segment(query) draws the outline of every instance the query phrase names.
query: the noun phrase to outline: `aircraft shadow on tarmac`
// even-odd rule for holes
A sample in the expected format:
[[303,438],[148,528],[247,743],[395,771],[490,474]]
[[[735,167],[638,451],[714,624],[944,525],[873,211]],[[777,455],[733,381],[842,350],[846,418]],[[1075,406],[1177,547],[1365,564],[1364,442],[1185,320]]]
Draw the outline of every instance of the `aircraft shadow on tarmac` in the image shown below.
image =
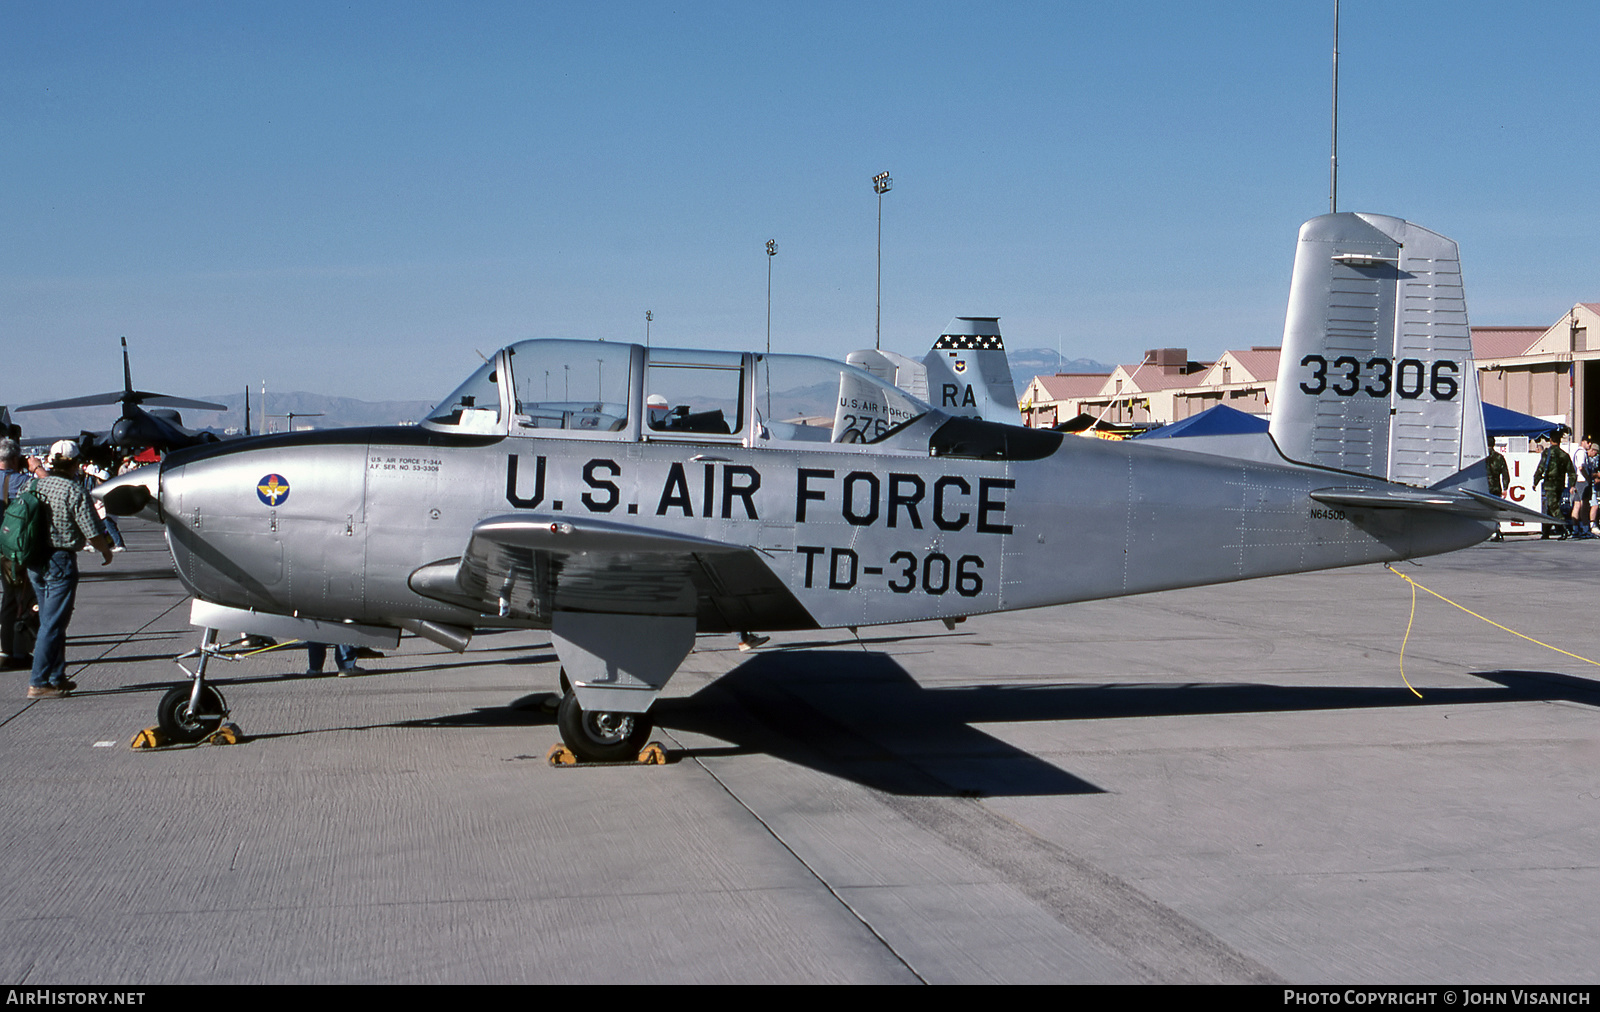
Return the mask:
[[174,655],[170,651],[144,654],[108,654],[104,656],[72,661],[73,668],[103,665],[120,665],[145,662],[171,661]]
[[877,654],[814,651],[760,655],[687,699],[662,699],[654,709],[658,726],[710,735],[736,744],[731,749],[690,750],[685,757],[760,752],[889,793],[925,796],[1016,796],[1100,793],[1102,789],[1040,758],[995,738],[971,725],[1188,715],[1382,708],[1564,700],[1600,707],[1600,682],[1541,670],[1474,672],[1496,687],[1429,688],[1420,701],[1407,688],[1202,684],[993,685],[923,688],[891,657]]
[[84,583],[99,582],[158,581],[170,582],[172,578],[171,570],[144,568],[140,569],[109,567],[102,568],[98,563],[80,564],[80,581]]
[[[1502,670],[1472,672],[1494,686],[1426,689],[1421,701],[1404,687],[1293,686],[1241,683],[998,684],[924,688],[890,656],[858,651],[781,651],[759,654],[689,697],[659,699],[652,713],[659,728],[701,734],[731,743],[724,747],[672,749],[670,762],[761,753],[895,795],[967,797],[1044,796],[1103,793],[1103,789],[1039,757],[1000,740],[972,725],[1125,718],[1472,705],[1527,701],[1568,701],[1600,708],[1600,682],[1548,671]],[[415,720],[312,729],[254,736],[263,739],[378,728],[553,727],[556,694],[540,692],[523,696],[505,705]],[[213,680],[220,686],[278,682],[281,676]],[[110,692],[165,691],[172,682],[132,685]],[[487,663],[552,662],[542,654]],[[407,667],[412,672],[458,665]],[[375,676],[402,672],[386,669]]]

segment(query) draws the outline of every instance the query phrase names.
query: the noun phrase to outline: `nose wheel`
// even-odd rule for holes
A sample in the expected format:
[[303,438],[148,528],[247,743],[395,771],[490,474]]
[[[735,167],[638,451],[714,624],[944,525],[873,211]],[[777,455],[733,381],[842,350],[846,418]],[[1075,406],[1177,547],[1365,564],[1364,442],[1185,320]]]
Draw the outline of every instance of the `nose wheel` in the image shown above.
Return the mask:
[[[205,677],[208,661],[215,656],[227,656],[217,644],[217,630],[206,627],[199,647],[174,659],[191,681],[171,687],[161,698],[157,706],[157,725],[142,731],[133,738],[132,747],[141,749],[188,745],[208,740],[215,744],[231,744],[239,741],[239,728],[224,722],[229,713],[222,693],[206,683]],[[184,665],[184,660],[197,659],[193,671]]]
[[563,696],[557,711],[557,724],[565,744],[580,762],[609,763],[638,761],[654,725],[647,713],[596,712],[585,711],[579,704],[575,693],[569,692]]
[[[226,657],[218,643],[218,630],[208,627],[203,629],[200,646],[176,659],[177,666],[191,678],[189,684],[176,685],[164,694],[157,707],[157,726],[164,741],[176,743],[194,743],[204,740],[219,730],[228,714],[226,704],[220,692],[205,682],[208,663],[213,657]],[[196,662],[192,671],[182,662],[193,657]]]
[[169,741],[185,743],[198,742],[215,732],[221,726],[226,710],[220,693],[208,686],[200,686],[198,703],[194,700],[195,688],[191,684],[172,687],[160,700],[157,711],[157,725],[163,737]]

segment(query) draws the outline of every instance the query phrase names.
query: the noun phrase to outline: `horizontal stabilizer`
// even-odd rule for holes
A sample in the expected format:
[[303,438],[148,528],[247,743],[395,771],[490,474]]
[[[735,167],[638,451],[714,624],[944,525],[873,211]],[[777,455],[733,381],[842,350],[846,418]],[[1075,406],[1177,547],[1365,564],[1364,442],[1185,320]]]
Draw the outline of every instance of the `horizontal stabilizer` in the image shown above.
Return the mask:
[[125,403],[146,404],[163,407],[219,411],[228,411],[227,405],[145,391],[117,391],[38,403],[17,407],[18,411],[50,410],[112,405]]
[[1446,490],[1399,487],[1380,488],[1327,488],[1310,492],[1310,498],[1328,505],[1358,508],[1426,510],[1485,520],[1500,520],[1542,523],[1563,523],[1560,519],[1547,516],[1539,512],[1498,497],[1466,488]]
[[17,411],[53,410],[118,404],[122,402],[124,394],[121,390],[102,394],[97,394],[30,404],[17,407]]

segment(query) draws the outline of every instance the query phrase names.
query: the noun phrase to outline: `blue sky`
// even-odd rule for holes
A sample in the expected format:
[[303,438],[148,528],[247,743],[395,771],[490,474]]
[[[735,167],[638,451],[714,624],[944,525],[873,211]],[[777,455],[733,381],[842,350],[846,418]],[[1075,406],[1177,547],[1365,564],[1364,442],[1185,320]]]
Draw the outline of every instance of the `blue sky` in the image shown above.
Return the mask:
[[[773,346],[837,356],[873,343],[876,172],[895,178],[884,203],[883,346],[920,353],[952,315],[999,315],[1009,345],[1124,362],[1151,346],[1188,346],[1197,357],[1280,340],[1295,229],[1327,208],[1332,2],[1148,3],[948,4],[48,3],[0,1],[0,347],[7,363],[0,404],[117,387],[116,337],[128,335],[139,385],[195,396],[260,385],[374,399],[440,397],[493,347],[532,336],[642,340],[647,308],[656,344],[759,348],[766,339],[766,239],[774,239]],[[1572,302],[1596,300],[1596,88],[1583,56],[1600,19],[1594,3],[1343,2],[1339,208],[1405,216],[1461,242],[1473,322],[1551,324]],[[13,355],[37,367],[19,385]]]

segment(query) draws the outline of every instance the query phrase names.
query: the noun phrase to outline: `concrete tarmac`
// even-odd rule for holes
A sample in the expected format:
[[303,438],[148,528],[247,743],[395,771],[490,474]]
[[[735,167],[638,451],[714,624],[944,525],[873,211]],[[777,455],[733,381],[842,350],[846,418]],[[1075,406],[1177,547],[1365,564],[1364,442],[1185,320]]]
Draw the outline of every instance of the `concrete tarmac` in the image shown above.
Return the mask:
[[[199,641],[158,529],[127,522],[130,549],[105,570],[88,554],[68,651],[79,693],[66,700],[25,700],[26,673],[6,672],[0,751],[7,782],[0,808],[0,977],[11,984],[637,982],[993,982],[1596,983],[1600,966],[1600,668],[1529,643],[1421,594],[1415,622],[1400,670],[1411,588],[1378,566],[973,619],[950,631],[937,623],[779,636],[752,655],[727,636],[704,636],[658,706],[658,738],[673,756],[666,767],[550,768],[557,661],[542,633],[485,634],[462,656],[409,637],[361,678],[306,678],[304,650],[275,651],[211,669],[247,741],[148,754],[128,748],[179,673],[171,658]],[[1425,585],[1514,629],[1600,660],[1600,620],[1592,615],[1600,544],[1515,540],[1400,567]]]

